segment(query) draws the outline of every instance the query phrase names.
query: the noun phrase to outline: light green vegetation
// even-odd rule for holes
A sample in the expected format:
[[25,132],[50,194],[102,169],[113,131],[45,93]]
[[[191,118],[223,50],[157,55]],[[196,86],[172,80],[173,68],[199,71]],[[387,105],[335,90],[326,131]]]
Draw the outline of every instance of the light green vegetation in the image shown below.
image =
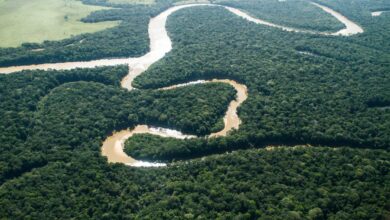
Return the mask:
[[108,0],[108,2],[116,4],[152,4],[156,2],[153,0]]
[[38,43],[47,40],[58,40],[67,38],[74,35],[99,31],[108,28],[116,26],[119,22],[84,23],[79,20],[94,11],[105,9],[104,7],[85,5],[79,1],[71,0],[36,0],[32,1],[18,0],[0,0],[0,47],[13,47],[18,46],[25,42],[34,42]]

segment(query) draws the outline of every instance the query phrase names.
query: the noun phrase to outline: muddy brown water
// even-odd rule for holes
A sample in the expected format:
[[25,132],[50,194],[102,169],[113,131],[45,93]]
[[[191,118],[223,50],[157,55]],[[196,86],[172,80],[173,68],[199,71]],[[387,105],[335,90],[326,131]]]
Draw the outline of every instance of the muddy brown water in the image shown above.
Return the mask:
[[[333,33],[321,32],[317,32],[297,29],[276,24],[255,18],[240,10],[235,8],[225,6],[210,4],[193,4],[174,6],[168,9],[150,20],[149,24],[150,52],[143,56],[138,58],[101,59],[97,60],[81,62],[73,62],[51,63],[32,65],[28,65],[5,67],[0,67],[0,73],[6,74],[26,70],[34,70],[38,69],[45,70],[51,69],[58,70],[65,70],[77,68],[92,68],[102,66],[113,66],[123,64],[128,64],[134,71],[129,73],[129,77],[125,78],[123,83],[127,87],[131,87],[131,82],[133,78],[141,73],[145,70],[152,64],[164,57],[164,55],[170,51],[172,47],[171,41],[165,28],[166,21],[170,14],[181,9],[196,6],[206,6],[223,7],[234,14],[247,20],[257,24],[266,25],[288,31],[327,35],[338,35],[349,36],[354,34],[363,33],[364,31],[360,26],[332,9],[317,3],[311,3],[332,15],[346,26],[344,29]],[[382,12],[373,13],[380,15]]]
[[[193,4],[174,6],[168,9],[150,20],[148,29],[150,41],[150,52],[141,57],[135,58],[104,59],[82,62],[74,62],[52,63],[32,65],[5,67],[0,69],[0,73],[7,74],[24,70],[34,70],[38,69],[47,70],[51,69],[58,70],[67,70],[77,68],[92,68],[100,66],[114,66],[124,64],[129,65],[129,73],[121,82],[121,86],[129,90],[133,90],[132,83],[134,78],[146,71],[151,65],[163,58],[166,54],[172,50],[172,43],[166,29],[166,22],[168,17],[174,12],[185,8],[197,6],[206,6],[223,7],[232,13],[251,22],[281,29],[285,31],[298,32],[326,35],[339,35],[348,36],[364,32],[363,29],[358,25],[339,13],[325,6],[315,3],[311,3],[333,16],[345,25],[345,28],[335,33],[317,32],[297,29],[276,24],[252,17],[246,13],[238,9],[230,7],[211,4]],[[103,142],[101,150],[102,155],[107,157],[109,163],[122,163],[126,165],[137,167],[155,167],[166,166],[166,164],[141,161],[136,160],[128,155],[124,152],[124,144],[126,140],[135,134],[151,134],[163,137],[170,137],[182,139],[191,138],[196,138],[196,136],[183,134],[181,132],[169,129],[152,127],[145,125],[139,125],[132,129],[128,129],[115,132]],[[238,129],[241,122],[237,114],[237,108],[248,98],[248,92],[246,86],[230,79],[215,79],[213,80],[202,80],[166,87],[160,89],[173,89],[182,86],[187,86],[193,84],[215,82],[227,83],[234,87],[237,93],[235,99],[230,102],[228,109],[224,117],[224,127],[221,131],[208,135],[209,138],[222,136],[226,136],[232,129]]]

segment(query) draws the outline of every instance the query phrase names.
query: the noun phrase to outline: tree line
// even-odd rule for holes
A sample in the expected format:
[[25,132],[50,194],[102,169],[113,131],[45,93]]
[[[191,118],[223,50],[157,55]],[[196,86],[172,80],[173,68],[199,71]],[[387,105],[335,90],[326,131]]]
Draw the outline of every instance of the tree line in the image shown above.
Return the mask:
[[8,66],[47,63],[77,61],[84,61],[107,58],[120,57],[137,57],[149,52],[149,45],[148,26],[150,18],[155,16],[169,6],[169,3],[161,3],[150,6],[134,5],[111,5],[104,1],[94,1],[82,1],[86,4],[91,4],[103,6],[111,6],[116,8],[106,10],[102,10],[94,12],[81,20],[82,22],[93,23],[107,21],[121,21],[118,26],[94,33],[83,34],[62,40],[56,41],[45,41],[42,43],[23,43],[20,47],[10,48],[0,48],[0,66]]

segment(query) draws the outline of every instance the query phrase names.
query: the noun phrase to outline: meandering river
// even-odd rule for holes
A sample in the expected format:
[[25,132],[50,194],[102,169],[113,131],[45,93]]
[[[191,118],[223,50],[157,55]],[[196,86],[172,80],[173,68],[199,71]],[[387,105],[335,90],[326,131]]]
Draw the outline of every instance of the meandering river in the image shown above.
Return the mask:
[[131,71],[124,81],[122,85],[125,83],[127,88],[131,88],[130,83],[135,76],[138,75],[144,71],[152,64],[156,62],[164,56],[172,48],[170,39],[165,28],[166,21],[169,15],[176,11],[185,8],[197,6],[206,6],[223,7],[232,13],[249,21],[259,24],[277,28],[287,31],[299,32],[304,33],[326,35],[333,35],[348,36],[365,32],[360,26],[339,13],[325,6],[315,3],[311,3],[333,16],[346,26],[344,29],[333,33],[325,32],[318,32],[307,30],[303,30],[276,24],[250,16],[250,15],[238,9],[221,5],[209,4],[193,4],[174,6],[168,9],[150,20],[149,25],[150,52],[141,57],[135,58],[102,59],[90,61],[74,62],[51,63],[32,65],[28,65],[5,67],[0,67],[0,73],[6,74],[26,70],[34,70],[39,69],[46,70],[50,69],[59,70],[65,70],[77,68],[92,68],[102,66],[112,66],[126,64],[131,68]]
[[[225,6],[210,4],[193,4],[174,6],[168,9],[150,20],[148,29],[150,41],[150,52],[141,57],[135,58],[103,59],[84,62],[76,62],[54,63],[0,68],[0,73],[6,74],[26,70],[32,70],[39,69],[46,70],[51,69],[60,70],[64,70],[76,68],[92,68],[100,66],[113,66],[123,64],[129,65],[129,73],[121,82],[121,86],[129,90],[133,90],[132,83],[134,78],[146,71],[151,65],[163,58],[166,54],[172,50],[172,42],[168,35],[166,28],[166,22],[168,17],[173,13],[184,8],[199,6],[205,6],[222,7],[234,14],[251,22],[272,27],[281,29],[287,31],[326,35],[337,35],[348,36],[364,32],[361,27],[339,13],[325,6],[315,3],[311,3],[333,16],[345,25],[344,29],[333,33],[304,30],[283,26],[252,17],[246,13],[238,9]],[[128,129],[117,132],[115,132],[104,141],[101,149],[102,155],[107,157],[108,161],[114,163],[122,163],[130,166],[141,167],[149,167],[164,166],[167,164],[138,161],[124,153],[124,144],[126,140],[135,134],[152,134],[164,137],[170,137],[182,139],[189,138],[196,138],[196,136],[182,134],[181,132],[169,129],[152,127],[147,125],[139,125],[132,129]],[[181,86],[186,86],[199,83],[219,82],[229,84],[235,88],[236,92],[236,98],[230,102],[228,109],[224,117],[224,127],[221,131],[207,135],[209,137],[227,136],[228,132],[234,129],[238,129],[241,122],[237,114],[237,109],[247,98],[248,94],[247,87],[244,85],[229,79],[216,79],[212,80],[202,80],[161,88],[161,90],[174,89]]]
[[[107,157],[109,162],[116,163],[123,163],[127,165],[139,167],[149,167],[164,166],[167,164],[159,163],[155,163],[143,161],[138,161],[124,153],[124,142],[135,134],[151,134],[163,137],[171,137],[181,139],[197,138],[196,136],[183,134],[180,132],[175,130],[144,125],[139,125],[132,129],[128,129],[116,132],[105,140],[102,147],[102,155]],[[247,99],[247,87],[232,80],[222,79],[223,80],[216,79],[211,80],[202,80],[161,88],[161,90],[176,89],[174,88],[185,86],[202,83],[216,82],[227,83],[234,87],[236,91],[236,99],[231,101],[224,117],[224,128],[220,131],[215,133],[211,133],[208,137],[226,136],[228,132],[234,129],[238,129],[241,122],[237,114],[237,108]]]

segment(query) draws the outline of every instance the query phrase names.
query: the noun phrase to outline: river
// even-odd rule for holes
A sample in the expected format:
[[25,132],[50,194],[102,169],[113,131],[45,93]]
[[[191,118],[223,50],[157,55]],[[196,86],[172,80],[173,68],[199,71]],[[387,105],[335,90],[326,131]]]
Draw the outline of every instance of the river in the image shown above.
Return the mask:
[[[35,65],[17,66],[0,68],[0,73],[8,74],[19,71],[40,69],[45,70],[51,69],[60,70],[64,70],[78,68],[92,68],[100,66],[113,66],[123,64],[129,65],[129,73],[121,82],[121,86],[129,90],[133,90],[132,83],[134,78],[146,71],[151,65],[163,58],[166,54],[172,50],[172,42],[168,35],[166,28],[166,22],[168,17],[174,12],[185,8],[197,6],[205,6],[222,7],[234,14],[251,22],[272,27],[281,29],[285,31],[299,32],[312,34],[348,36],[364,32],[361,27],[339,13],[325,6],[315,3],[311,3],[313,4],[336,18],[345,25],[344,29],[333,33],[321,32],[317,32],[297,29],[276,24],[252,17],[246,13],[238,9],[225,6],[210,4],[193,4],[174,6],[168,9],[150,20],[148,30],[150,41],[150,52],[141,57],[135,58],[104,59],[82,62],[73,62],[42,64]],[[182,139],[191,138],[196,138],[196,136],[183,134],[181,132],[164,128],[153,127],[146,125],[139,125],[132,129],[128,129],[115,132],[103,142],[101,150],[102,155],[107,157],[109,163],[122,163],[126,165],[137,167],[156,167],[167,166],[163,163],[156,163],[136,160],[128,155],[124,151],[124,144],[126,140],[135,134],[151,134],[163,137],[170,137]],[[200,80],[163,88],[160,90],[174,89],[178,87],[191,85],[201,83],[217,82],[229,84],[235,88],[236,92],[236,98],[230,102],[228,109],[224,117],[224,127],[221,131],[208,135],[208,138],[226,136],[228,132],[234,129],[238,129],[241,122],[237,114],[237,108],[248,98],[248,91],[246,86],[230,79],[215,79],[213,80]]]
[[223,7],[232,13],[249,21],[259,24],[277,28],[287,31],[300,32],[305,33],[325,35],[335,35],[348,36],[365,32],[360,26],[334,10],[325,6],[315,3],[311,3],[332,15],[346,26],[344,29],[333,33],[323,32],[318,32],[287,27],[269,22],[253,17],[246,13],[238,9],[214,4],[193,4],[174,6],[168,9],[150,20],[148,29],[150,41],[150,52],[141,57],[135,58],[102,59],[82,62],[73,62],[51,63],[32,65],[28,65],[5,67],[0,67],[0,73],[7,74],[24,70],[34,70],[39,69],[46,70],[50,69],[59,70],[67,70],[77,68],[92,68],[102,66],[113,66],[123,64],[127,64],[131,69],[129,75],[122,81],[122,85],[125,85],[126,88],[131,88],[131,83],[133,79],[147,69],[152,64],[163,58],[165,54],[169,52],[172,48],[172,44],[165,28],[166,21],[169,15],[184,8],[199,6],[206,6]]

